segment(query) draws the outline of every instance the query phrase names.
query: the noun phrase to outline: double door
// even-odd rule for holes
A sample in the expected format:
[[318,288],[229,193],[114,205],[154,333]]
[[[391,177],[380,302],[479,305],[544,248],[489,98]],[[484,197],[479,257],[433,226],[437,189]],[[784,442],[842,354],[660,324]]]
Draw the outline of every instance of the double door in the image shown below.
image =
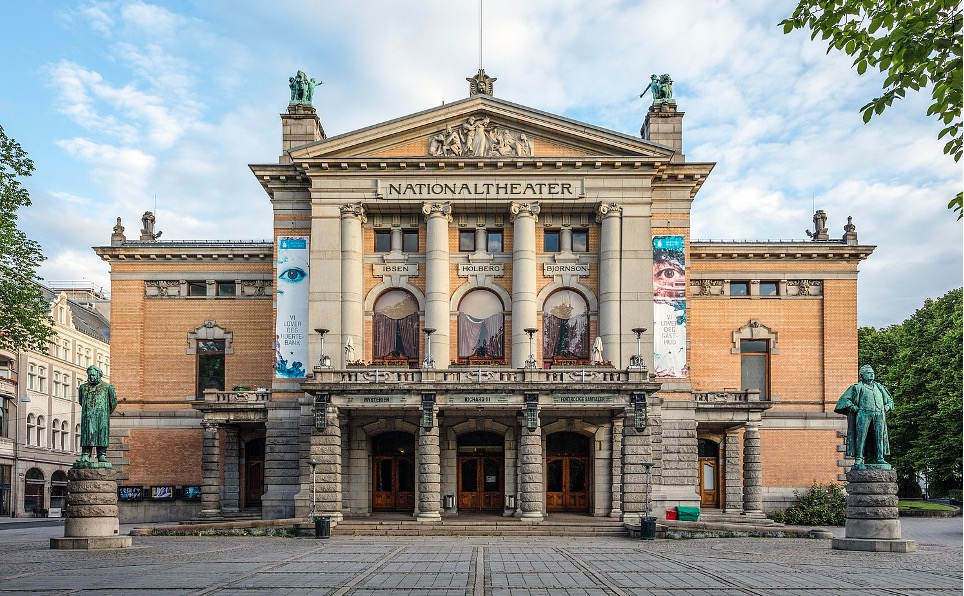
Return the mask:
[[547,459],[546,474],[546,504],[548,512],[587,512],[589,508],[589,458],[585,456],[560,455],[556,456],[549,455]]
[[500,454],[498,456],[472,455],[460,455],[458,462],[458,507],[460,511],[475,510],[479,511],[494,510],[502,510],[504,495],[502,462],[504,457]]
[[389,455],[387,456],[374,456],[373,493],[373,511],[413,511],[415,506],[415,458],[411,456]]

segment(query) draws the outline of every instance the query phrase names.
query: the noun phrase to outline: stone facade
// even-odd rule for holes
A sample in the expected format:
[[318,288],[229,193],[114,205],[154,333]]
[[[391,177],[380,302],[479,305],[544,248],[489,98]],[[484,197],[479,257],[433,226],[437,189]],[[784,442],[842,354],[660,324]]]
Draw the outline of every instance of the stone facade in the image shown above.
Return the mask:
[[[272,203],[275,239],[249,243],[128,241],[121,236],[95,251],[111,264],[116,327],[114,360],[125,365],[114,381],[123,400],[116,429],[120,484],[203,485],[194,514],[216,518],[256,509],[266,518],[317,515],[339,518],[402,511],[426,523],[462,513],[486,513],[537,523],[559,512],[618,517],[635,524],[643,514],[682,505],[758,517],[797,488],[839,479],[842,419],[832,414],[833,403],[856,369],[856,266],[874,247],[858,245],[854,232],[838,241],[720,242],[690,240],[690,205],[714,164],[687,162],[682,152],[682,114],[673,102],[656,105],[646,116],[640,139],[511,104],[480,92],[468,99],[329,139],[311,106],[294,106],[284,115],[281,162],[250,166]],[[273,265],[283,238],[306,238],[306,308],[293,342],[305,346],[303,378],[276,377],[270,361],[287,346],[275,331],[287,271]],[[656,364],[666,339],[653,328],[666,282],[677,297],[674,320],[687,330],[670,373]],[[199,390],[205,341],[223,347],[223,390]],[[655,276],[658,237],[677,241],[686,262],[670,282]],[[170,436],[185,449],[183,460],[166,464],[143,447]],[[246,289],[221,296],[222,283]],[[799,458],[801,441],[814,457]]]

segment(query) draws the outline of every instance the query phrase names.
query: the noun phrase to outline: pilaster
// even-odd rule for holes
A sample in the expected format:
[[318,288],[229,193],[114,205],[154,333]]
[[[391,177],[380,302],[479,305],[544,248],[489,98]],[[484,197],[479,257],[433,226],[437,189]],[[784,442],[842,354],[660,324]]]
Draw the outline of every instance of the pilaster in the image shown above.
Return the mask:
[[726,433],[723,445],[724,487],[724,512],[733,514],[742,512],[743,498],[742,485],[740,479],[740,460],[739,437],[738,428]]
[[603,359],[611,360],[619,367],[621,363],[619,317],[621,282],[621,223],[622,207],[614,203],[602,203],[597,208],[596,222],[601,223],[598,276],[598,334],[603,340]]
[[219,517],[222,513],[221,480],[221,463],[219,426],[214,423],[202,422],[203,431],[201,469],[202,476],[201,499],[201,508],[200,515],[204,517]]
[[612,433],[612,448],[611,452],[612,476],[612,487],[611,491],[612,497],[610,512],[608,517],[619,518],[622,516],[622,501],[623,497],[622,493],[623,489],[622,478],[623,473],[622,466],[622,451],[624,428],[625,413],[623,412],[613,418]]
[[753,516],[762,516],[762,464],[759,427],[760,423],[752,421],[746,423],[744,431],[743,460],[743,499],[744,515]]

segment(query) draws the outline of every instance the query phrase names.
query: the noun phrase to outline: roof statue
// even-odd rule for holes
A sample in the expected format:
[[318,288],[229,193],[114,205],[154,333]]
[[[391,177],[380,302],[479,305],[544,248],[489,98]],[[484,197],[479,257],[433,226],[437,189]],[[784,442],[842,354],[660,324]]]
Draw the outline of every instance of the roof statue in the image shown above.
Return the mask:
[[651,92],[653,96],[653,104],[666,103],[675,103],[675,99],[673,96],[673,88],[672,90],[673,81],[668,73],[660,76],[653,74],[651,77],[651,81],[647,89],[639,97],[643,97],[647,92]]
[[142,221],[143,227],[141,231],[140,240],[143,241],[155,241],[161,236],[162,232],[154,233],[155,217],[152,212],[146,211],[142,217]]
[[814,227],[814,231],[806,230],[806,233],[812,241],[824,241],[829,240],[828,230],[826,226],[827,222],[827,215],[824,210],[817,210],[814,214],[813,219]]
[[295,76],[289,78],[290,98],[289,105],[312,105],[313,93],[316,86],[324,83],[308,76],[303,71],[299,70]]
[[474,77],[470,77],[466,79],[470,84],[470,96],[481,94],[490,95],[490,96],[494,95],[494,83],[498,78],[489,77],[481,67],[478,72]]

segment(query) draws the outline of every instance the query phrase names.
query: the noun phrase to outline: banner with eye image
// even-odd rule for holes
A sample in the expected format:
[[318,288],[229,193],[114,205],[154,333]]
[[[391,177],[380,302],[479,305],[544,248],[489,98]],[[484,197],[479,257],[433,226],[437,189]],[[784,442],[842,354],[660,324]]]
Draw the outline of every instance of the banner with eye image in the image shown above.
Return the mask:
[[654,328],[654,373],[659,378],[683,378],[687,376],[686,339],[686,319],[685,242],[683,236],[653,236]]
[[278,238],[276,266],[276,301],[277,305],[275,351],[275,376],[281,378],[305,378],[308,357],[308,324],[309,256],[307,236],[283,236]]

